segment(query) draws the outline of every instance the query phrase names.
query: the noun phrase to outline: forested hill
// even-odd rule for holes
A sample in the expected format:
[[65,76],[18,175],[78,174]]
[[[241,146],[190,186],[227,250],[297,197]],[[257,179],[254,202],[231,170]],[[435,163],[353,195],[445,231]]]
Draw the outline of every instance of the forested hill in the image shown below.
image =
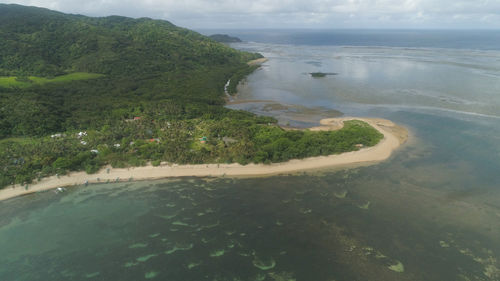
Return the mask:
[[70,15],[39,8],[0,4],[0,69],[3,75],[26,75],[53,76],[71,72],[92,72],[110,75],[127,75],[145,73],[169,73],[195,70],[200,67],[233,65],[250,59],[249,54],[242,53],[217,43],[195,32],[175,26],[168,21],[152,20],[147,18],[135,19],[117,16],[94,18],[76,15]]
[[[147,107],[161,101],[170,101],[183,107],[194,107],[223,104],[223,88],[226,81],[238,72],[248,71],[247,61],[260,55],[240,52],[218,43],[193,31],[178,27],[166,21],[143,18],[137,19],[115,16],[100,18],[94,18],[77,15],[70,15],[39,8],[0,4],[0,89],[3,93],[16,91],[16,95],[1,95],[2,107],[0,111],[0,136],[42,135],[65,130],[102,126],[112,119],[131,117],[138,106]],[[35,82],[43,78],[63,77],[68,73],[82,73],[103,74],[101,79],[74,81],[70,83],[48,83],[42,86]],[[200,114],[200,110],[193,110],[193,114]]]
[[39,8],[0,4],[0,188],[15,183],[29,183],[38,178],[80,170],[91,173],[110,163],[114,168],[149,164],[158,165],[162,162],[179,163],[277,162],[297,158],[343,152],[356,149],[356,144],[374,145],[382,136],[365,124],[354,123],[337,132],[318,132],[286,131],[275,125],[276,120],[266,117],[259,117],[247,112],[229,110],[224,107],[224,85],[231,78],[229,89],[232,93],[239,80],[254,70],[247,62],[262,56],[238,51],[192,31],[178,27],[166,21],[143,18],[135,19],[117,16],[94,18],[78,15],[70,15]]

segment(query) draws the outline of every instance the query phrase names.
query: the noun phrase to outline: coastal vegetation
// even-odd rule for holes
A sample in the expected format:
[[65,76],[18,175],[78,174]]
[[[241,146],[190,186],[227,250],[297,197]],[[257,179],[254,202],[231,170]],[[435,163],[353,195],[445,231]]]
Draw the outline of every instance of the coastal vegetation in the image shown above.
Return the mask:
[[265,163],[285,161],[291,159],[345,152],[358,149],[358,144],[369,146],[376,144],[383,136],[364,122],[350,120],[341,131],[330,132],[287,131],[277,126],[275,119],[224,108],[224,85],[230,79],[229,92],[235,93],[238,82],[257,68],[246,63],[263,56],[235,50],[190,30],[178,27],[166,21],[117,17],[93,18],[77,15],[69,15],[39,8],[0,4],[0,147],[0,188],[15,183],[24,184],[46,176],[82,170],[92,173],[109,164],[116,168],[161,163]]
[[240,81],[257,69],[260,66],[256,65],[252,65],[247,68],[243,68],[238,71],[237,71],[232,75],[228,85],[227,90],[229,94],[233,95],[237,93],[237,87]]

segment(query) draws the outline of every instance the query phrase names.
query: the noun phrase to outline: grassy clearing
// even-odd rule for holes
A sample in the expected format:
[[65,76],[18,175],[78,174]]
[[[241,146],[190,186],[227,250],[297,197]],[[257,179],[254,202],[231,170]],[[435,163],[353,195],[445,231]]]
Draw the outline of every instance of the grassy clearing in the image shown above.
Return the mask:
[[33,85],[41,85],[49,83],[61,83],[74,81],[81,80],[95,79],[105,76],[101,74],[80,72],[77,72],[51,78],[31,76],[26,78],[10,77],[0,77],[0,87],[9,88],[17,87],[20,88],[24,88],[29,87]]
[[0,77],[0,87],[8,88],[15,87],[25,87],[30,85],[30,83],[26,82],[19,81],[18,82],[17,77]]

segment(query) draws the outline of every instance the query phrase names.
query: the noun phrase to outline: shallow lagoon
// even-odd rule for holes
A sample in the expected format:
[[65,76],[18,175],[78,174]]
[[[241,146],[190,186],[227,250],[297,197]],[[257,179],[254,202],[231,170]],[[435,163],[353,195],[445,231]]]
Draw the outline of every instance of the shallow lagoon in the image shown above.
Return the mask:
[[[434,152],[438,148],[421,144],[417,140],[400,151],[392,160],[379,165],[345,170],[316,172],[312,174],[281,176],[262,179],[191,179],[99,185],[71,188],[65,193],[46,192],[1,202],[0,246],[2,250],[0,280],[141,280],[145,279],[172,280],[459,280],[468,280],[496,280],[499,266],[497,259],[500,248],[500,217],[496,177],[487,177],[476,172],[478,168],[459,160],[475,152],[463,148],[463,154],[449,160]],[[483,174],[495,172],[484,169]]]

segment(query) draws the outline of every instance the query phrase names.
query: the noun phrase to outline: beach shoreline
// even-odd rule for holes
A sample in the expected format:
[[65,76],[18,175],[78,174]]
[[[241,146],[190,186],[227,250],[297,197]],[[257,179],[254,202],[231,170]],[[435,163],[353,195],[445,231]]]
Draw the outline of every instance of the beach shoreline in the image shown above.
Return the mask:
[[247,177],[268,176],[337,167],[348,168],[355,166],[376,164],[389,158],[395,150],[408,140],[408,131],[388,120],[375,118],[366,118],[344,117],[342,118],[330,118],[321,120],[321,126],[310,128],[310,130],[337,130],[343,127],[343,122],[350,120],[360,120],[369,124],[385,136],[377,145],[360,149],[360,150],[326,156],[322,156],[291,160],[286,162],[269,164],[255,164],[241,165],[236,163],[230,164],[195,164],[191,165],[163,164],[156,167],[149,165],[141,167],[125,168],[119,168],[105,167],[93,175],[85,172],[72,172],[67,175],[46,177],[37,182],[27,185],[14,185],[0,190],[0,201],[19,196],[63,187],[84,185],[94,183],[120,182],[185,177]]
[[253,60],[252,60],[246,63],[250,66],[259,66],[268,61],[268,58],[261,58]]

